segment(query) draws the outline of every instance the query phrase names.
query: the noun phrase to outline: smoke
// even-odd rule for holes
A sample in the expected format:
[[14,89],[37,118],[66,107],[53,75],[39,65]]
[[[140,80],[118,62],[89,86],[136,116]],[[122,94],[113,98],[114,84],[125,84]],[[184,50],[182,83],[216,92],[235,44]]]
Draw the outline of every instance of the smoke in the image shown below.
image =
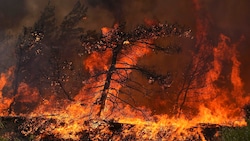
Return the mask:
[[7,29],[13,29],[19,26],[22,20],[28,13],[27,8],[24,1],[16,0],[1,0],[0,3],[0,33],[3,33]]
[[[168,0],[129,0],[82,0],[81,2],[85,4],[89,9],[87,23],[90,24],[90,21],[98,27],[107,23],[105,26],[112,26],[110,23],[125,21],[129,24],[128,26],[142,23],[144,18],[154,18],[159,20],[162,22],[166,21],[171,22],[176,22],[193,28],[195,24],[195,17],[192,2],[179,0],[174,1]],[[230,1],[223,0],[218,2],[215,0],[210,1],[206,0],[202,2],[204,8],[211,16],[211,18],[216,26],[225,32],[233,36],[239,36],[240,32],[249,31],[250,17],[248,13],[248,8],[249,2],[245,0],[239,3],[237,1],[229,0]],[[41,12],[48,2],[49,1],[31,0],[0,0],[0,33],[8,29],[14,30],[23,26],[31,26],[40,16]],[[51,3],[56,6],[56,14],[58,22],[70,11],[72,7],[78,0],[70,0],[72,1],[65,0],[55,1],[51,0]],[[86,25],[86,27],[94,27],[90,25]]]
[[[156,1],[148,0],[80,0],[88,7],[87,18],[82,25],[86,30],[98,30],[104,26],[111,26],[116,22],[126,21],[128,29],[133,29],[138,24],[143,23],[143,18],[156,19],[162,22],[168,21],[172,23],[176,22],[182,25],[189,27],[194,31],[195,29],[195,12],[191,1],[175,0],[176,1],[168,0],[154,0]],[[0,3],[0,51],[1,55],[0,59],[1,63],[0,67],[5,66],[10,66],[13,62],[15,40],[10,40],[8,34],[14,35],[11,37],[17,37],[24,26],[32,26],[39,17],[44,8],[48,4],[48,0],[43,1],[39,0],[1,0]],[[236,41],[243,35],[246,39],[250,38],[250,17],[248,5],[249,5],[249,0],[243,0],[240,2],[232,0],[223,0],[219,1],[213,0],[203,0],[202,3],[204,10],[209,13],[212,24],[213,22],[213,27],[210,32],[214,32],[214,35],[222,33],[228,36],[232,39],[232,43]],[[240,61],[242,62],[241,67],[243,79],[247,86],[250,86],[249,73],[250,69],[249,65],[250,59],[248,54],[250,43],[247,39],[240,45]],[[62,0],[58,1],[52,0],[50,2],[56,6],[56,15],[57,23],[60,23],[65,15],[69,12],[77,0]],[[212,41],[216,44],[217,41]]]
[[111,12],[113,15],[116,23],[117,22],[123,22],[124,20],[123,5],[123,0],[87,0],[88,4],[93,7],[99,6],[104,8]]
[[[39,18],[46,5],[48,4],[49,0],[42,1],[38,0],[1,0],[0,3],[0,55],[1,53],[0,60],[0,72],[4,72],[4,71],[8,70],[9,67],[14,66],[16,62],[15,47],[19,34],[22,32],[23,27],[32,27],[34,24]],[[68,0],[63,0],[61,1],[51,1],[52,4],[56,5],[57,9],[56,10],[57,22],[60,22],[66,14],[70,11],[77,0],[67,1]]]
[[0,72],[6,71],[9,67],[13,65],[15,61],[14,50],[15,41],[16,41],[13,36],[9,34],[15,33],[18,30],[20,25],[21,25],[22,21],[28,13],[25,1],[15,0],[1,0],[0,3],[0,51],[1,56],[0,57]]

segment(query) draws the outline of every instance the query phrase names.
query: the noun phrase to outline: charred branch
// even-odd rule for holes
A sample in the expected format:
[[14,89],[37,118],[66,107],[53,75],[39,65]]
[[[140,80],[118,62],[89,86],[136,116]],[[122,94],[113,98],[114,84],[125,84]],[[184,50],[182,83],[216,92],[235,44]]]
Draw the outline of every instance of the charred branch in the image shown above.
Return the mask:
[[137,71],[141,73],[143,75],[148,79],[148,83],[151,84],[155,83],[153,82],[159,82],[157,83],[165,88],[167,88],[171,86],[173,79],[172,81],[172,76],[170,72],[169,72],[165,75],[159,74],[154,71],[150,70],[145,67],[135,66],[130,66],[132,67],[116,68],[118,70],[132,70]]

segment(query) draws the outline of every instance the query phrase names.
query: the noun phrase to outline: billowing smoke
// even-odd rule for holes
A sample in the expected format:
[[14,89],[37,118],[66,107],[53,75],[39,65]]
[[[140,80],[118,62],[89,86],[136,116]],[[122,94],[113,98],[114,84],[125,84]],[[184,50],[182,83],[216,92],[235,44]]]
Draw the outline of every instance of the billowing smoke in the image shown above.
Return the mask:
[[[81,0],[88,8],[87,19],[83,21],[82,25],[85,29],[98,30],[104,26],[111,26],[116,22],[120,22],[124,21],[127,23],[127,27],[132,29],[135,25],[143,23],[143,18],[156,19],[162,22],[167,21],[172,23],[176,22],[191,28],[195,33],[195,13],[193,5],[191,1],[175,0],[177,1],[165,0],[154,0],[156,1],[148,0]],[[241,65],[242,78],[245,83],[248,94],[250,90],[250,76],[248,72],[250,71],[249,62],[250,43],[248,39],[250,38],[250,17],[248,5],[249,5],[249,0],[243,0],[239,2],[232,0],[223,0],[219,1],[213,0],[204,0],[202,3],[204,10],[209,14],[212,25],[211,32],[211,39],[214,44],[217,44],[216,37],[212,37],[222,33],[230,37],[233,42],[238,41],[243,35],[245,38],[239,48]],[[15,45],[15,41],[9,39],[13,37],[17,37],[24,26],[32,26],[39,17],[44,8],[48,3],[48,1],[34,0],[0,0],[0,50],[0,72],[12,65],[14,65],[15,59],[15,54],[14,49]],[[51,0],[51,3],[56,6],[56,12],[57,23],[60,23],[65,15],[69,12],[77,0],[65,0],[55,1]]]

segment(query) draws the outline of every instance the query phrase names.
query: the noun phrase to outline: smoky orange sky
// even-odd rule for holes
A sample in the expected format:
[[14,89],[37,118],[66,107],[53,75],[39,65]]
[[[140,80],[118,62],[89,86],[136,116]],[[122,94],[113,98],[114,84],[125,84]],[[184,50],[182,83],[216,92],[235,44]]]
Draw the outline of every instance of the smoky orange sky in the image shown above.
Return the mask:
[[[86,29],[96,30],[100,31],[100,27],[107,26],[111,27],[116,22],[120,20],[126,21],[128,29],[131,29],[137,25],[143,23],[145,18],[158,20],[162,22],[178,23],[192,29],[195,34],[196,27],[196,12],[192,1],[184,0],[105,0],[82,0],[81,2],[85,3],[88,8],[87,19],[82,22],[82,26]],[[239,46],[239,59],[241,62],[241,75],[244,82],[247,93],[250,93],[250,56],[249,58],[250,50],[250,40],[249,42],[250,34],[250,18],[249,9],[250,1],[246,0],[237,1],[233,0],[201,0],[202,10],[200,10],[208,15],[210,22],[209,36],[212,43],[217,44],[217,36],[222,33],[231,38],[233,43],[238,41],[243,35],[245,38]],[[4,71],[15,64],[15,54],[14,50],[15,44],[15,40],[24,26],[32,26],[39,17],[44,8],[49,1],[33,0],[0,0],[0,50],[0,72]],[[55,4],[56,10],[57,21],[59,24],[62,19],[71,9],[77,0],[51,0],[51,3]]]

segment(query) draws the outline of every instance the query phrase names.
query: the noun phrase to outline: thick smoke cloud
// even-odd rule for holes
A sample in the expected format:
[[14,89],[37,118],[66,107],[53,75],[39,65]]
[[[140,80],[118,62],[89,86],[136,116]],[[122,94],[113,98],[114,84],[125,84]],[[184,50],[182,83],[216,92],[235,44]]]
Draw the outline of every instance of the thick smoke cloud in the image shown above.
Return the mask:
[[[193,30],[195,30],[195,12],[193,6],[192,1],[174,0],[176,1],[170,0],[81,0],[81,2],[85,3],[88,8],[87,19],[81,24],[85,29],[98,30],[104,26],[111,26],[116,22],[126,21],[127,27],[131,29],[137,25],[143,23],[144,18],[156,19],[162,22],[167,21],[172,23],[176,22],[189,27]],[[243,78],[247,86],[250,86],[250,78],[249,73],[250,69],[249,65],[250,61],[249,55],[248,55],[250,43],[247,39],[250,38],[250,17],[248,5],[250,4],[248,0],[237,1],[231,0],[223,0],[219,1],[215,0],[203,0],[202,3],[205,11],[209,13],[213,28],[211,32],[215,34],[223,33],[231,38],[233,42],[237,41],[243,34],[246,39],[240,46],[240,61],[242,61],[241,69]],[[44,8],[48,2],[47,0],[42,1],[40,0],[0,0],[0,51],[1,55],[0,60],[2,62],[0,65],[9,64],[4,66],[10,66],[14,61],[14,41],[7,40],[9,36],[6,36],[7,33],[17,37],[23,26],[32,26],[39,17]],[[56,10],[57,22],[60,23],[65,15],[69,12],[77,0],[59,0],[61,1],[51,0],[51,3],[56,6]]]
[[[88,8],[88,16],[87,23],[97,24],[98,22],[100,27],[102,23],[112,23],[121,21],[125,21],[129,24],[135,24],[142,23],[144,18],[155,18],[163,22],[163,21],[178,22],[187,26],[195,27],[195,16],[193,6],[191,1],[186,1],[178,0],[174,1],[166,0],[135,0],[82,0],[81,2],[85,3]],[[212,20],[216,26],[231,35],[239,34],[243,31],[249,31],[250,17],[248,13],[248,8],[249,2],[246,0],[239,2],[231,0],[224,0],[220,1],[212,0],[206,0],[201,2],[210,14]],[[1,32],[8,28],[13,30],[19,27],[31,25],[38,19],[44,7],[49,1],[31,0],[0,0],[0,30]],[[65,14],[69,11],[77,0],[70,0],[72,1],[65,0],[55,1],[51,0],[51,3],[56,5],[56,12],[58,23],[62,19]],[[85,25],[88,27],[94,27],[89,25]],[[106,26],[113,26],[111,25],[103,25]],[[94,16],[95,18],[91,18]]]

